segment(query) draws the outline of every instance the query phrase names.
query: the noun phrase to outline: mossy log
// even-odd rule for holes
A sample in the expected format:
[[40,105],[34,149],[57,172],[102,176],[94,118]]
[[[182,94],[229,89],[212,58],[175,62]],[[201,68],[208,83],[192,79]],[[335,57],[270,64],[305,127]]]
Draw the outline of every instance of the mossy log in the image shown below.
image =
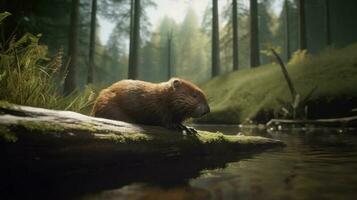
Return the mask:
[[0,106],[0,142],[1,156],[11,166],[27,165],[35,169],[37,165],[41,171],[45,166],[58,167],[93,166],[109,164],[142,163],[156,161],[162,162],[183,157],[194,157],[208,155],[225,155],[283,145],[281,141],[255,136],[238,136],[202,131],[195,135],[186,135],[160,127],[140,125],[105,119],[91,117],[70,111],[58,111],[10,104],[2,102]]

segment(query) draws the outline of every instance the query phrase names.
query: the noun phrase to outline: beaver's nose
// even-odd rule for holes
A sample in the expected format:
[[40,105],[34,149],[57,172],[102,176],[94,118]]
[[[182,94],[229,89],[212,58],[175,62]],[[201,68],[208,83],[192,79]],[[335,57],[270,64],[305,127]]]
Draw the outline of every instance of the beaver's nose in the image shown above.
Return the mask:
[[206,114],[210,113],[210,108],[208,104],[207,103],[204,107],[204,110],[203,115],[207,115]]

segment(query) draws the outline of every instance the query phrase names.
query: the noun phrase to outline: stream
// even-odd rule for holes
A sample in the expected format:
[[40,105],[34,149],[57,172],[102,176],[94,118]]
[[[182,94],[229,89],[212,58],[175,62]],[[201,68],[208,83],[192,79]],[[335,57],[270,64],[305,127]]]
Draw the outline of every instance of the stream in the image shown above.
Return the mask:
[[7,191],[11,199],[32,199],[36,198],[53,199],[78,199],[85,200],[108,199],[188,199],[334,199],[355,199],[357,195],[357,129],[343,129],[319,128],[304,129],[292,128],[284,130],[273,130],[267,131],[262,128],[247,128],[234,125],[203,125],[194,127],[201,130],[218,131],[228,134],[258,135],[282,140],[287,146],[269,149],[261,152],[242,153],[228,159],[208,160],[209,165],[193,160],[176,161],[165,165],[161,164],[153,167],[136,167],[120,171],[117,167],[100,169],[83,174],[79,173],[67,174],[62,177],[48,178],[40,178],[36,176],[32,179],[16,180],[17,187],[12,191]]
[[[277,139],[284,141],[287,146],[283,148],[274,148],[248,157],[238,156],[236,161],[226,163],[224,166],[214,169],[201,170],[198,177],[188,178],[186,183],[171,186],[141,182],[132,183],[119,188],[83,195],[80,199],[207,199],[355,199],[357,192],[357,131],[353,129],[348,130],[321,128],[314,128],[309,130],[293,129],[267,132],[263,130],[247,129],[242,132],[248,135],[260,135]],[[220,131],[227,134],[240,133],[239,126],[208,126],[197,126],[196,128],[212,131]]]

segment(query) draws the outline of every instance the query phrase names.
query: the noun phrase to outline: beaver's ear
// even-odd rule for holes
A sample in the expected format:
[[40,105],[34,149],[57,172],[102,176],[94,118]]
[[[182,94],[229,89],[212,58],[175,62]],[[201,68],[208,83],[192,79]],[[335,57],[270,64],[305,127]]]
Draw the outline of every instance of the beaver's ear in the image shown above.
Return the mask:
[[173,89],[174,87],[175,89],[179,87],[180,87],[181,83],[180,80],[176,79],[175,78],[172,82]]

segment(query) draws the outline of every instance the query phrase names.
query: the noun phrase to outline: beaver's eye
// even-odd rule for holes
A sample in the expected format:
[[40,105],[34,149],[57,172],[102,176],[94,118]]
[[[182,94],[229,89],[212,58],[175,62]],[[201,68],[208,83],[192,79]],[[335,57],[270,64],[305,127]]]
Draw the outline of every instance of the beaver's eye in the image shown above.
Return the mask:
[[197,98],[199,96],[195,93],[193,93],[192,96],[193,98]]

